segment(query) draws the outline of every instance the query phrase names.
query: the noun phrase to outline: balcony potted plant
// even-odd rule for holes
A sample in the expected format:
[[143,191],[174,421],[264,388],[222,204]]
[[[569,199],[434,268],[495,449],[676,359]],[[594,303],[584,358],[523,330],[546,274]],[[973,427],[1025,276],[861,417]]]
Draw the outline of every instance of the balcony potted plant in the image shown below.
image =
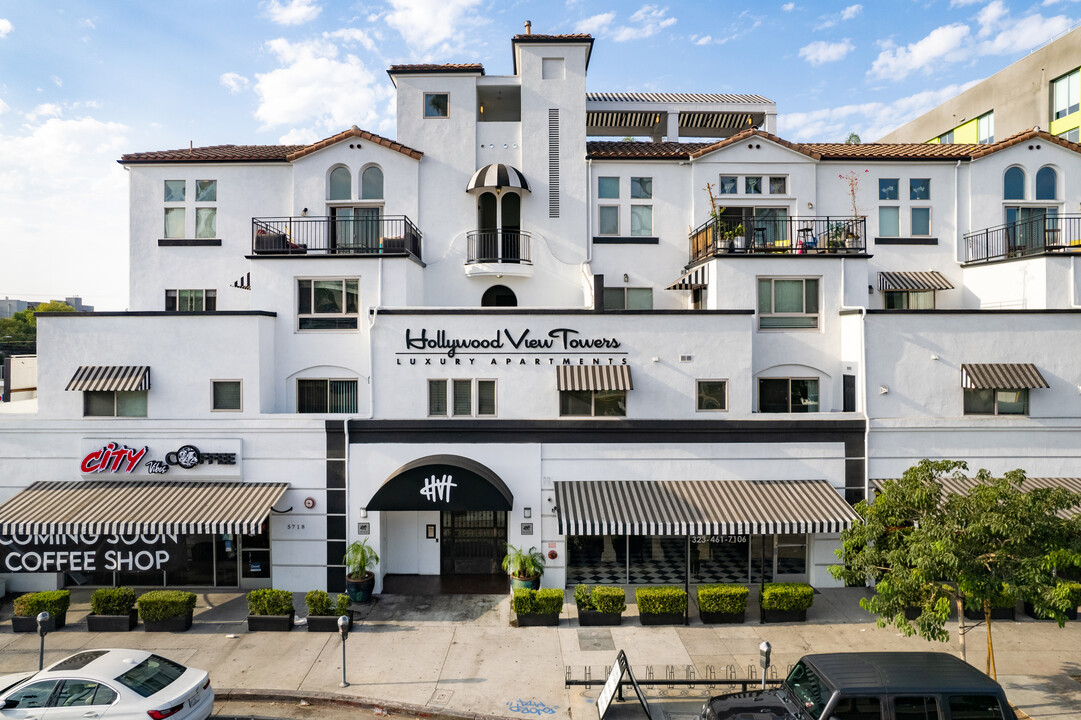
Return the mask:
[[366,603],[370,601],[374,585],[374,574],[373,569],[379,561],[379,557],[375,550],[369,546],[367,538],[359,541],[355,541],[350,544],[343,559],[346,572],[346,591],[350,599],[355,603]]
[[507,552],[502,562],[502,568],[511,576],[511,589],[539,589],[541,576],[544,570],[544,555],[532,546],[528,551],[506,543]]
[[665,625],[684,624],[687,607],[687,594],[684,588],[673,586],[650,586],[636,589],[635,596],[642,625]]
[[766,583],[760,598],[760,604],[763,622],[791,622],[806,621],[806,610],[813,605],[814,590],[810,585],[803,583]]
[[37,617],[40,612],[48,612],[50,617],[44,624],[48,632],[63,628],[66,624],[66,613],[70,604],[70,592],[66,590],[49,591],[28,593],[14,599],[14,615],[12,619],[13,631],[17,633],[34,633],[38,632]]
[[[1059,584],[1059,588],[1066,593],[1070,606],[1066,612],[1067,619],[1073,621],[1077,620],[1078,610],[1078,606],[1081,605],[1081,582],[1073,581],[1066,581]],[[1024,603],[1024,612],[1030,617],[1042,620],[1044,616],[1036,613],[1033,603],[1026,601]]]
[[124,632],[134,630],[138,622],[138,612],[135,608],[136,594],[133,589],[125,587],[101,588],[94,591],[91,596],[91,612],[86,619],[88,632]]
[[144,632],[182,632],[191,628],[197,596],[191,592],[172,590],[147,591],[136,600],[139,616],[143,620]]
[[558,615],[562,612],[564,600],[563,590],[556,588],[550,588],[539,590],[518,588],[513,591],[512,607],[516,615],[518,627],[541,626],[558,626]]
[[584,626],[617,626],[621,624],[622,613],[626,608],[626,596],[623,588],[608,586],[590,586],[579,584],[575,586],[574,596],[578,613],[579,625]]
[[[312,590],[305,595],[305,602],[307,613],[307,632],[338,632],[337,620],[342,615],[348,616],[348,612],[351,601],[350,597],[344,593],[338,595],[336,599],[332,604],[329,594],[322,590]],[[351,618],[348,627],[352,626]]]
[[292,630],[294,623],[294,610],[292,593],[285,590],[264,588],[250,591],[247,595],[248,614],[247,619],[249,632],[261,631],[286,632]]
[[697,590],[697,601],[700,618],[704,624],[724,623],[743,623],[745,619],[745,614],[749,589],[745,586],[737,584],[711,584],[709,585],[700,585]]

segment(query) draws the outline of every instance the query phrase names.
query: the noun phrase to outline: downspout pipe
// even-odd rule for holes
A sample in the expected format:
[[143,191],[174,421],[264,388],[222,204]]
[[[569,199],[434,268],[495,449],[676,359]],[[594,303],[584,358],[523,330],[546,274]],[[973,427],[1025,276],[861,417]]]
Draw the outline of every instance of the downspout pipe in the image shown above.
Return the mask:
[[867,386],[868,382],[867,371],[866,324],[867,310],[866,306],[846,306],[844,296],[846,285],[846,258],[841,258],[841,311],[858,311],[860,318],[860,371],[861,381],[858,385],[859,389],[859,402],[860,412],[864,421],[864,466],[863,479],[864,499],[870,501],[869,472],[869,440],[870,430],[869,415],[867,407]]

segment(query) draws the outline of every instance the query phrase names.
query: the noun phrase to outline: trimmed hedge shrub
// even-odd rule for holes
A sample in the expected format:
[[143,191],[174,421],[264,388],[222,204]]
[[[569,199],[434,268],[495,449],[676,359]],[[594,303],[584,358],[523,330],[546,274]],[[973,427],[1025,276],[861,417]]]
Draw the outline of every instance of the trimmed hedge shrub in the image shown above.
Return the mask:
[[247,595],[248,615],[291,615],[294,611],[292,593],[286,590],[270,589],[259,589],[250,591]]
[[675,586],[652,586],[637,588],[635,592],[636,602],[638,606],[639,614],[681,614],[686,611],[687,601],[687,594],[684,588]]
[[542,590],[522,589],[515,589],[513,594],[512,607],[516,615],[562,613],[564,598],[563,590],[556,588],[547,588]]
[[139,615],[143,621],[154,622],[174,618],[183,617],[194,610],[197,598],[195,594],[190,592],[174,590],[159,590],[143,593],[137,600]]
[[133,589],[126,587],[118,587],[116,588],[100,588],[94,591],[91,596],[91,612],[97,615],[106,615],[119,616],[128,615],[135,605],[137,595]]
[[809,609],[812,605],[814,592],[810,585],[803,583],[766,583],[761,598],[761,608],[768,610],[797,611]]
[[1075,607],[1081,604],[1081,582],[1066,582],[1065,584]]
[[333,615],[340,616],[347,613],[351,601],[347,594],[343,593],[338,595],[335,602],[331,603],[330,596],[323,590],[312,590],[305,595],[305,603],[308,615],[323,616],[329,616]]
[[28,593],[14,599],[14,614],[23,617],[34,617],[43,611],[48,612],[51,617],[56,617],[66,612],[70,604],[70,593],[67,589]]
[[576,605],[579,610],[595,611],[605,613],[623,613],[626,609],[626,596],[623,588],[603,585],[593,586],[578,584],[575,588],[574,596]]
[[700,585],[697,590],[697,599],[700,612],[715,613],[738,614],[745,612],[749,593],[749,589],[745,586],[737,584],[712,584],[708,585]]

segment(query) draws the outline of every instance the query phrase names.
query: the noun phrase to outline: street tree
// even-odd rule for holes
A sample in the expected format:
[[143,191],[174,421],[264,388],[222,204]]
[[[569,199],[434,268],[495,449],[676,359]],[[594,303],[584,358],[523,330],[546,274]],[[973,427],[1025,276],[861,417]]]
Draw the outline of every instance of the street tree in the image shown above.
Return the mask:
[[[992,607],[1030,602],[1038,614],[1065,624],[1069,610],[1078,606],[1077,584],[1066,581],[1081,569],[1081,494],[1061,488],[1026,487],[1026,474],[1016,469],[999,478],[982,469],[969,479],[966,462],[924,460],[905,471],[900,479],[884,481],[872,504],[862,500],[855,508],[861,518],[841,534],[842,548],[836,552],[845,565],[832,567],[833,575],[851,584],[873,583],[874,594],[861,600],[861,607],[875,615],[878,626],[892,625],[908,636],[916,634],[928,640],[948,642],[947,624],[952,604],[957,608],[959,627],[963,627],[963,608],[982,612],[987,632],[987,673],[995,677],[991,615]],[[942,480],[950,476],[970,489],[962,495],[944,491]],[[918,618],[907,620],[906,610],[918,609]]]
[[75,312],[75,308],[63,301],[49,301],[38,305],[32,310],[17,311],[11,318],[0,318],[0,359],[5,355],[34,354],[36,350],[36,313],[43,312]]

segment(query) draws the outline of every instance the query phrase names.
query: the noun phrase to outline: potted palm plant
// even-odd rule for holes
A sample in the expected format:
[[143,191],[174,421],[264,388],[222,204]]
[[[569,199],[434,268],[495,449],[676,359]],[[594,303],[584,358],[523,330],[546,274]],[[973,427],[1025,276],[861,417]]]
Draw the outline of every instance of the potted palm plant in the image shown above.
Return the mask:
[[48,612],[50,617],[44,624],[47,631],[57,630],[66,626],[66,615],[70,602],[70,592],[66,590],[49,591],[28,593],[14,599],[14,615],[12,619],[12,627],[14,632],[21,633],[38,633],[37,615],[42,612]]
[[94,591],[91,596],[91,612],[86,618],[88,632],[122,632],[134,630],[138,622],[138,612],[135,608],[136,596],[134,589],[125,587],[101,588]]
[[366,603],[370,601],[375,582],[373,569],[379,561],[379,557],[375,550],[369,546],[367,538],[359,541],[355,541],[350,544],[343,559],[346,572],[346,591],[350,599],[355,603]]
[[511,576],[511,589],[539,589],[541,576],[544,570],[544,555],[532,546],[528,551],[506,543],[507,552],[502,562],[502,568]]
[[[339,628],[337,624],[338,618],[343,615],[347,615],[351,600],[347,594],[339,594],[334,602],[324,590],[312,590],[305,595],[305,603],[307,611],[307,632],[337,632]],[[351,629],[352,620],[348,625]]]

